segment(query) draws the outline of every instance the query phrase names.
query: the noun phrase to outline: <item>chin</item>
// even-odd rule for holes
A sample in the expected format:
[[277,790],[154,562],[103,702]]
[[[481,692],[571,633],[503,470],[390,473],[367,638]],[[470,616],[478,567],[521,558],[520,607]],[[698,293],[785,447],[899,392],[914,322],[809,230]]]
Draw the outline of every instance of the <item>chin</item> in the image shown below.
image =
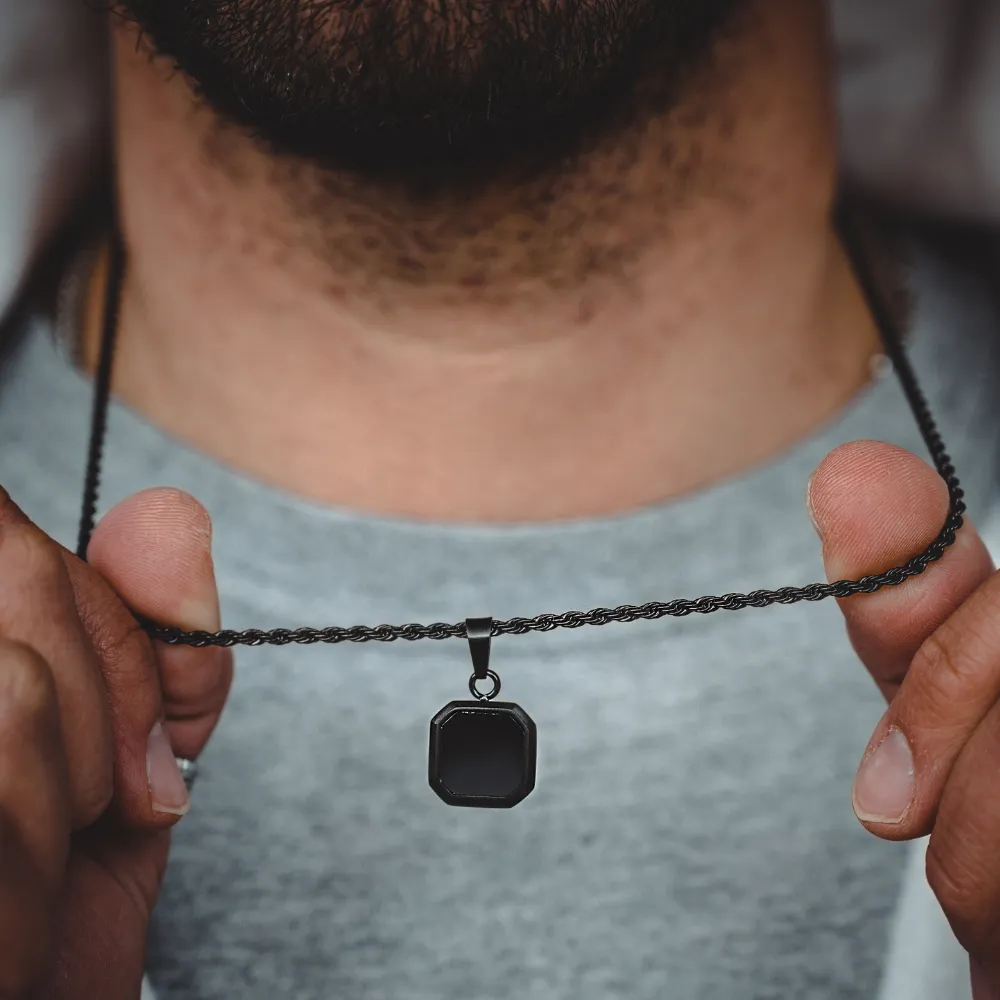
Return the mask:
[[659,94],[675,93],[683,71],[706,52],[714,36],[742,4],[739,0],[448,0],[430,17],[425,0],[157,0],[129,0],[114,9],[127,20],[137,22],[158,55],[167,59],[187,77],[195,91],[221,118],[246,130],[277,153],[372,171],[410,174],[446,166],[489,168],[527,159],[550,159],[613,116],[627,114],[639,82],[653,74],[661,78]]

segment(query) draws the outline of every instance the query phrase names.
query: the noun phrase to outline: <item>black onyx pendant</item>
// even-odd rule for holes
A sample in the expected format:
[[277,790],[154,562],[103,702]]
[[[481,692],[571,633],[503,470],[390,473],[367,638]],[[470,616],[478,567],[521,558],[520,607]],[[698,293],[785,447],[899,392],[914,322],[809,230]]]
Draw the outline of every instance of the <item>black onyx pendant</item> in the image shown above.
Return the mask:
[[[474,670],[468,685],[476,701],[454,701],[445,706],[432,720],[430,726],[429,783],[437,795],[448,805],[480,808],[510,808],[522,801],[535,787],[537,729],[532,719],[517,704],[494,702],[500,690],[500,678],[489,667],[492,618],[467,619],[468,635]],[[492,686],[486,694],[480,691],[478,683],[488,681]]]

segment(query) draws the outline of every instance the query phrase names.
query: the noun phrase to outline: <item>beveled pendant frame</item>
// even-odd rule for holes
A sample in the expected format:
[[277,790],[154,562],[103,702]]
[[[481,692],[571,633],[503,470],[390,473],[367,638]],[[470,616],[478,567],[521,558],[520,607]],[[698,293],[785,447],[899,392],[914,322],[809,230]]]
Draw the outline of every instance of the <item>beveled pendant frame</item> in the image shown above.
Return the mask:
[[[494,701],[501,688],[500,678],[489,666],[492,618],[468,618],[466,622],[474,671],[468,683],[475,701],[453,701],[442,708],[430,722],[428,777],[431,788],[447,805],[474,808],[511,808],[525,799],[535,787],[537,755],[537,731],[534,721],[518,704]],[[491,682],[490,691],[482,692],[478,685],[485,681]]]

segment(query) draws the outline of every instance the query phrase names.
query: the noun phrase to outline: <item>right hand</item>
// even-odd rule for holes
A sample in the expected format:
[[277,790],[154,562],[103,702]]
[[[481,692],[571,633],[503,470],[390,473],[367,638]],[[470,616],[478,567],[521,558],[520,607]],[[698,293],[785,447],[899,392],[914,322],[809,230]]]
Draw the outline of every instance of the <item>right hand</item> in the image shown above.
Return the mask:
[[129,609],[163,623],[193,629],[217,630],[219,617],[207,514],[191,497],[176,490],[147,490],[122,502],[95,528],[86,564],[35,527],[0,488],[0,997],[4,1000],[138,1000],[148,924],[166,865],[171,828],[187,810],[187,798],[172,756],[195,757],[205,745],[222,711],[232,677],[232,651],[217,647],[168,646],[150,641]]

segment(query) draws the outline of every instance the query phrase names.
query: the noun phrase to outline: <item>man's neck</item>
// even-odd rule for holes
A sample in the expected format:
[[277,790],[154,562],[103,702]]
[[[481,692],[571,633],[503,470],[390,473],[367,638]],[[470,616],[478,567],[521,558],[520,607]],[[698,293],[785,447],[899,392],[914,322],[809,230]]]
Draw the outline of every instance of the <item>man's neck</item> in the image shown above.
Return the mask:
[[114,389],[123,400],[167,431],[235,468],[305,497],[375,514],[441,521],[516,522],[606,515],[678,496],[763,462],[835,414],[866,382],[878,339],[829,224],[835,157],[821,5],[797,0],[763,0],[747,14],[673,112],[649,113],[542,175],[495,181],[487,190],[419,196],[398,187],[275,158],[195,105],[184,80],[138,51],[128,29],[115,29],[120,180],[128,264]]

